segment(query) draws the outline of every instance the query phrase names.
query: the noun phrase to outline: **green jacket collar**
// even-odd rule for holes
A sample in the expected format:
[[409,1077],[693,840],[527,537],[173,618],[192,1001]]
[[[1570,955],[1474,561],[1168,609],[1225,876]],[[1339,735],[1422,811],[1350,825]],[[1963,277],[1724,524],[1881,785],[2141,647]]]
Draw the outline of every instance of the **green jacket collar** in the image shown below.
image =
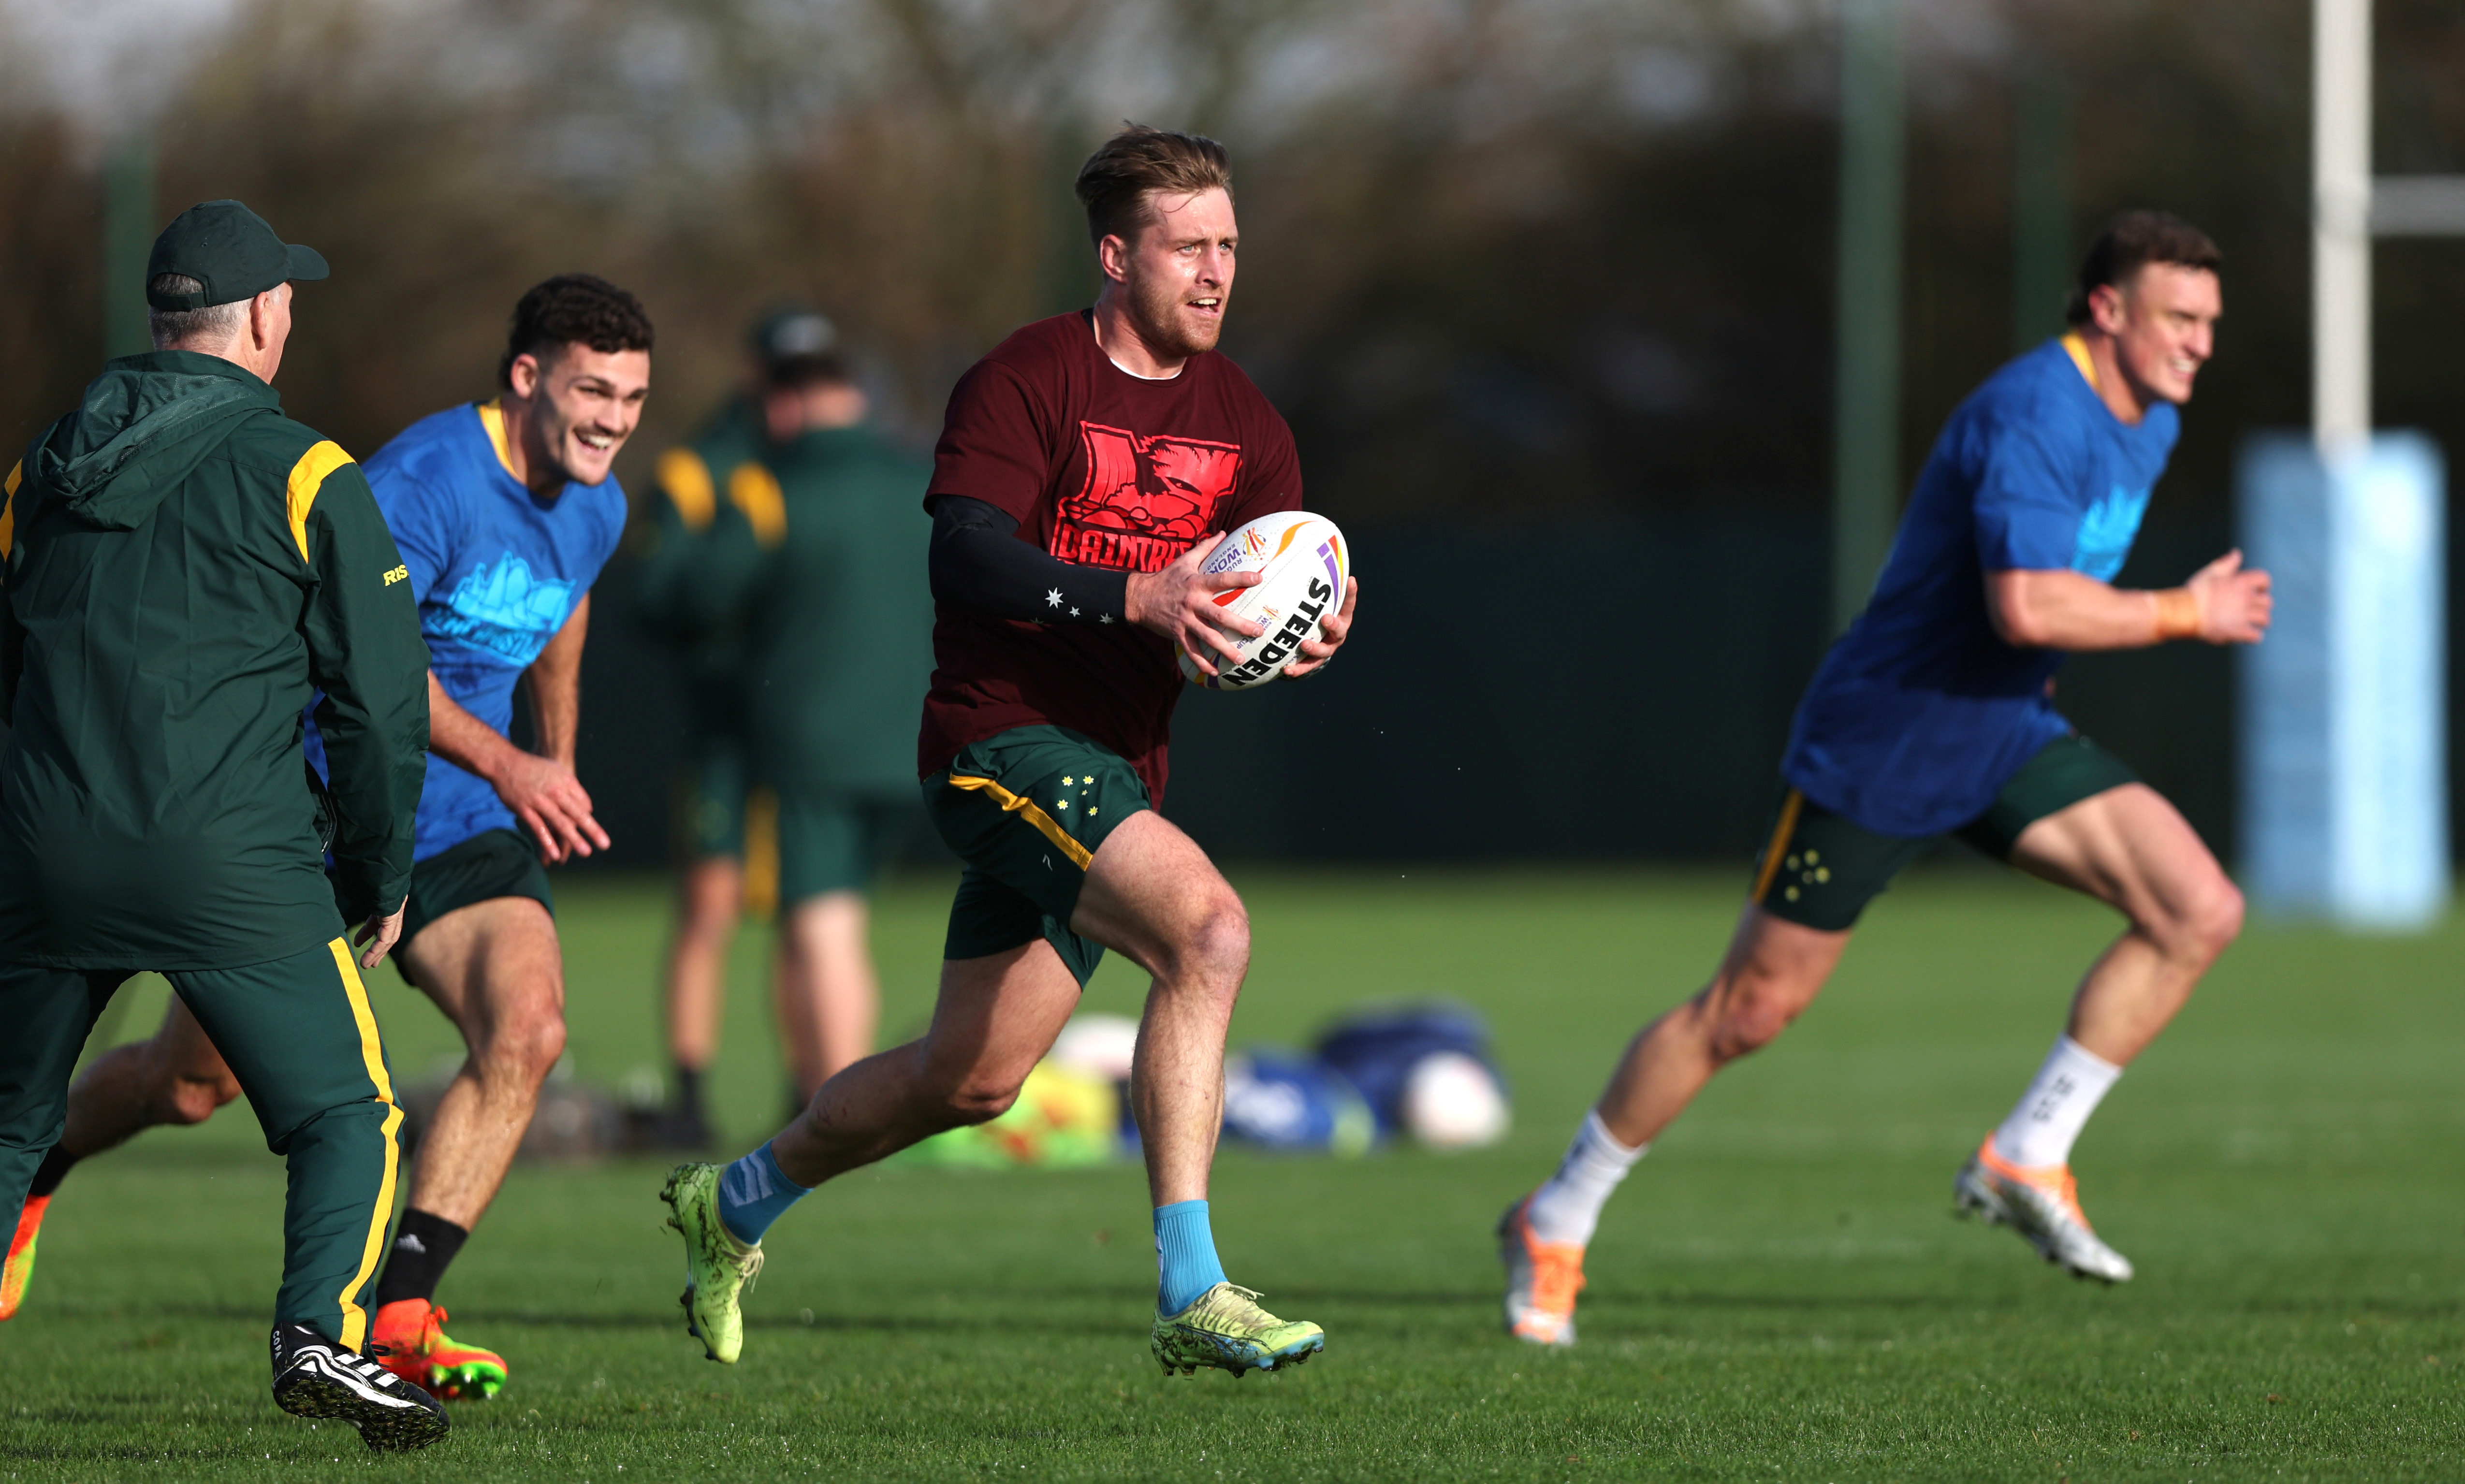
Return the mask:
[[27,474],[81,518],[103,528],[133,529],[247,417],[260,411],[279,411],[279,398],[271,387],[249,371],[219,357],[186,351],[157,351],[113,360],[87,388],[79,408],[48,429],[28,462]]

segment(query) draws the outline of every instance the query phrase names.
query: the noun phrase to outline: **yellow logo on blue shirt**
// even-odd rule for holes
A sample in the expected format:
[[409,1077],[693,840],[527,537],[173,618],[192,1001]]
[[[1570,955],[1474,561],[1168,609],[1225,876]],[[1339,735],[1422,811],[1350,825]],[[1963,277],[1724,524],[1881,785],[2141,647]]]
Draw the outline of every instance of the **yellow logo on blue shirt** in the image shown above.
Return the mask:
[[2149,488],[2133,491],[2113,485],[2108,496],[2091,505],[2081,519],[2070,565],[2075,570],[2100,581],[2110,582],[2120,573],[2129,554],[2152,494]]
[[500,654],[519,667],[533,662],[568,615],[574,588],[571,582],[535,577],[524,559],[508,551],[493,568],[483,564],[472,569],[455,587],[440,612],[432,609],[424,626],[432,637],[451,638]]

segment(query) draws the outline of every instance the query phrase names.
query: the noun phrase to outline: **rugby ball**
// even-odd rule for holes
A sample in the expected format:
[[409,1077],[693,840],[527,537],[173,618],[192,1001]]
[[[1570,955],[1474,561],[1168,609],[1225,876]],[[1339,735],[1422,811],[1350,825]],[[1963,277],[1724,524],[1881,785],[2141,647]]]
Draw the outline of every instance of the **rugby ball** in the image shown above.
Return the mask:
[[1223,589],[1213,601],[1233,615],[1263,625],[1266,632],[1255,639],[1232,639],[1242,657],[1237,663],[1210,651],[1219,673],[1209,676],[1187,651],[1175,646],[1181,671],[1192,684],[1218,690],[1247,690],[1276,680],[1298,654],[1300,642],[1318,638],[1324,615],[1340,610],[1349,576],[1348,556],[1341,531],[1325,518],[1303,512],[1282,512],[1255,519],[1232,532],[1207,556],[1200,569],[1205,575],[1259,571],[1263,579],[1254,587]]
[[1511,1123],[1511,1111],[1495,1075],[1483,1062],[1458,1052],[1441,1051],[1420,1058],[1408,1075],[1402,1095],[1401,1120],[1420,1143],[1443,1151],[1493,1145],[1506,1135]]

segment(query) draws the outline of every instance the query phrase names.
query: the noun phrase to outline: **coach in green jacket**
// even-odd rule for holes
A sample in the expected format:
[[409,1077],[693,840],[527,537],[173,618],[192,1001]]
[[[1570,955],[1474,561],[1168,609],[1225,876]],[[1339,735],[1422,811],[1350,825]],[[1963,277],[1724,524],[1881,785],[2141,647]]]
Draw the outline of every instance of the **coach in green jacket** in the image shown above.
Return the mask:
[[[426,653],[397,552],[359,469],[338,446],[284,415],[271,385],[290,328],[290,280],[325,277],[323,259],[282,241],[244,206],[226,200],[185,211],[159,237],[147,268],[155,353],[115,360],[8,473],[0,533],[0,710],[12,729],[0,764],[0,1212],[14,1230],[31,1175],[62,1128],[69,1075],[100,1006],[135,971],[161,970],[227,1057],[276,1152],[289,1159],[284,1276],[276,1303],[275,1398],[286,1410],[350,1421],[373,1447],[416,1447],[444,1432],[441,1407],[357,1356],[367,1319],[358,1300],[383,1249],[396,1173],[399,1111],[360,971],[378,963],[399,931],[428,736]],[[317,694],[330,791],[316,786],[302,758],[302,712]],[[362,955],[346,944],[344,915],[361,923]]]

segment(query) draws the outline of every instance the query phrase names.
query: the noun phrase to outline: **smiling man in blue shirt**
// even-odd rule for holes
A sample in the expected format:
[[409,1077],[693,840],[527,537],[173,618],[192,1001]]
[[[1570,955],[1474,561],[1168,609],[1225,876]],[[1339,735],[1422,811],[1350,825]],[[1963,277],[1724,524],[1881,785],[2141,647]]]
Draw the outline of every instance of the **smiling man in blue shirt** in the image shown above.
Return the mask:
[[2207,968],[2239,932],[2242,899],[2211,853],[2169,803],[2072,727],[2052,704],[2051,679],[2070,651],[2139,648],[2184,637],[2218,644],[2257,642],[2269,619],[2268,579],[2229,551],[2178,588],[2153,592],[2114,587],[2172,445],[2220,310],[2219,253],[2203,233],[2164,212],[2131,212],[2090,251],[2070,313],[2071,330],[2005,365],[1953,413],[1928,458],[1867,609],[1830,651],[1800,702],[1785,760],[1778,814],[1727,956],[1708,986],[1637,1035],[1554,1177],[1510,1209],[1500,1227],[1509,1330],[1534,1344],[1570,1345],[1583,1252],[1609,1194],[1649,1144],[1724,1064],[1769,1042],[1812,1002],[1839,960],[1860,913],[1899,871],[1950,832],[2027,872],[2114,905],[2130,924],[2081,982],[2064,1032],[2026,1095],[1957,1175],[1959,1205],[2013,1229],[2050,1261],[2112,1283],[2131,1276],[2130,1263],[2097,1238],[2079,1208],[2068,1163],[2071,1145],[2104,1091],[2183,1006]]

